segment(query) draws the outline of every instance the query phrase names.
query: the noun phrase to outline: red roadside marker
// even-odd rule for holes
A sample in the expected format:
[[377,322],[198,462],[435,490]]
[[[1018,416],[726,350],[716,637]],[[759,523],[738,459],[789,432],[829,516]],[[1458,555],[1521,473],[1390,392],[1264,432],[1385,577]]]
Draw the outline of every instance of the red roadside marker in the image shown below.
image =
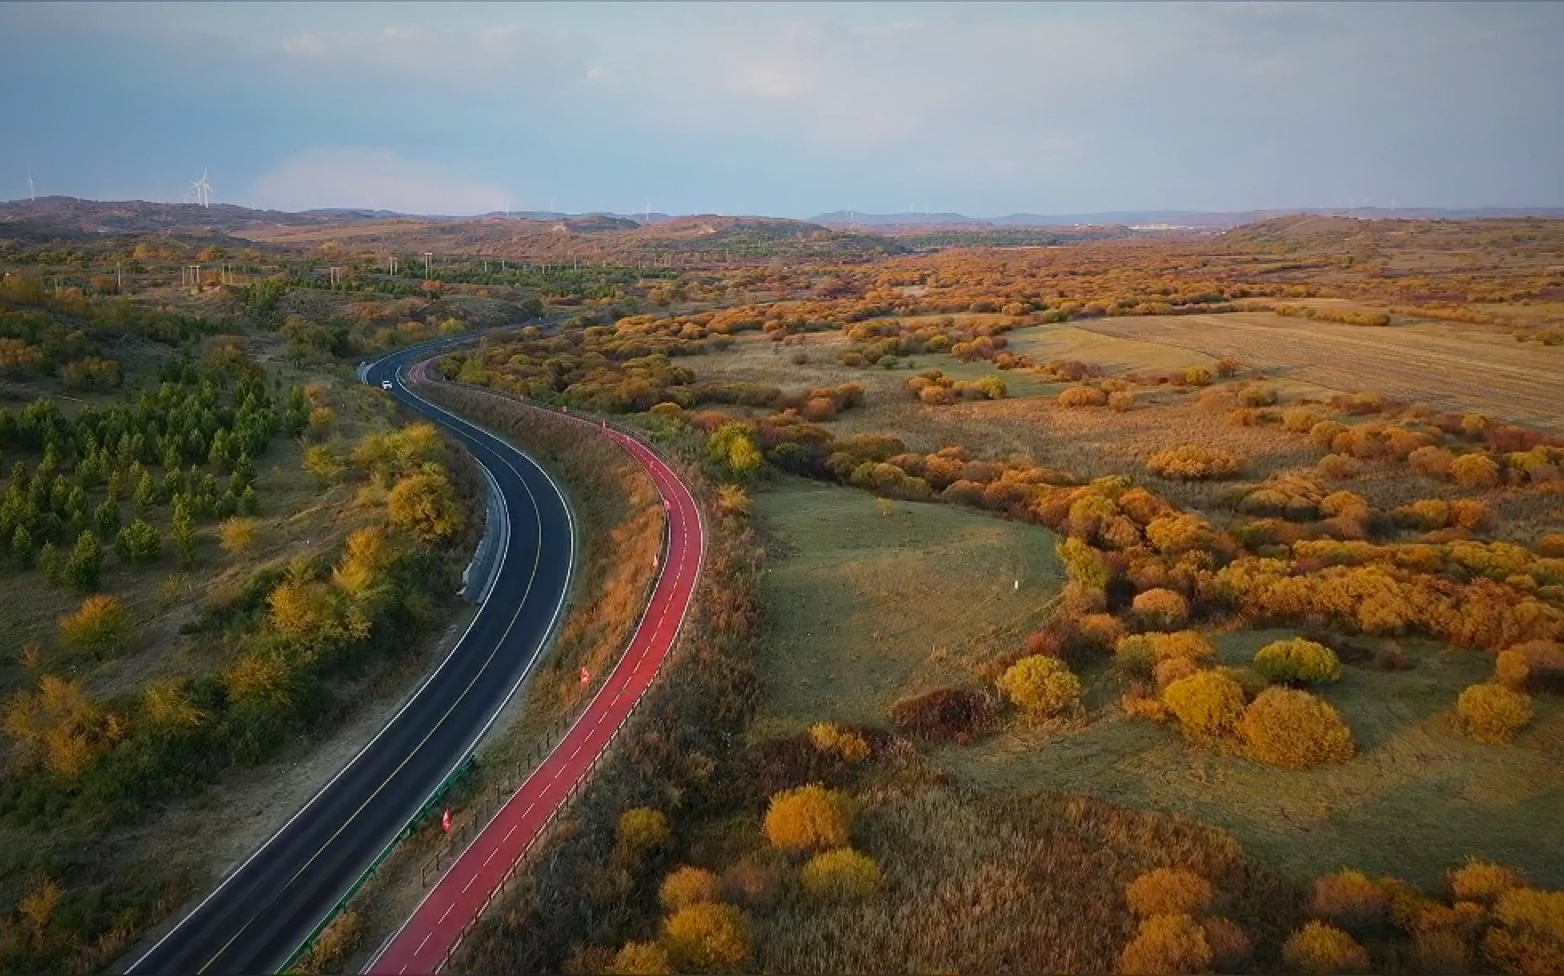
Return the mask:
[[445,833],[449,833],[452,826],[452,819],[450,810],[447,807],[444,811],[442,819],[442,828]]
[[590,672],[584,666],[580,671],[580,681],[582,685],[588,685],[591,680]]

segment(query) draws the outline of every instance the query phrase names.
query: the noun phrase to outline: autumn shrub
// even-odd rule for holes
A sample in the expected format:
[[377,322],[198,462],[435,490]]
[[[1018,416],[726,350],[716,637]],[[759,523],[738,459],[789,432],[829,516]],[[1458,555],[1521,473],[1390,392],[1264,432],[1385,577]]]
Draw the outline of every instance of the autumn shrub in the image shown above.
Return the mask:
[[1198,673],[1202,669],[1200,664],[1188,658],[1176,657],[1157,661],[1153,669],[1153,676],[1156,686],[1160,690],[1164,689],[1173,683]]
[[1187,600],[1178,592],[1157,587],[1138,594],[1132,602],[1132,610],[1142,624],[1160,630],[1170,630],[1181,626],[1188,620],[1189,608]]
[[1508,891],[1526,886],[1525,877],[1514,869],[1493,863],[1470,859],[1465,865],[1447,872],[1446,879],[1452,895],[1455,900],[1492,904]]
[[730,905],[714,903],[688,905],[664,921],[663,938],[670,960],[677,969],[704,973],[733,972],[744,968],[749,959],[751,950],[751,933],[749,920],[740,910]]
[[1119,959],[1119,972],[1128,976],[1163,976],[1174,974],[1203,972],[1212,964],[1213,954],[1204,930],[1194,918],[1187,914],[1154,915],[1142,921],[1136,935],[1122,950]]
[[1076,636],[1084,644],[1093,649],[1110,651],[1114,644],[1124,634],[1124,626],[1118,618],[1108,613],[1086,614],[1077,621]]
[[1539,535],[1534,544],[1534,551],[1540,556],[1547,558],[1564,558],[1564,532],[1546,532]]
[[832,723],[814,723],[809,730],[811,743],[822,752],[835,753],[848,762],[858,762],[868,757],[870,753],[870,746],[862,736],[839,727]]
[[863,899],[878,891],[883,883],[883,875],[878,863],[872,858],[851,848],[841,847],[815,855],[803,866],[801,880],[804,890],[814,898],[826,901],[849,901]]
[[1529,697],[1497,683],[1480,683],[1470,686],[1462,692],[1457,701],[1457,715],[1464,732],[1480,741],[1496,744],[1509,743],[1532,720],[1532,705]]
[[1454,460],[1452,452],[1445,448],[1431,445],[1417,448],[1407,455],[1407,463],[1413,471],[1425,475],[1442,477],[1450,473]]
[[1213,657],[1216,650],[1205,637],[1196,631],[1185,630],[1171,633],[1155,632],[1123,636],[1114,645],[1115,664],[1127,672],[1144,676],[1150,676],[1157,662],[1171,657],[1185,657],[1198,662]]
[[222,549],[231,555],[241,555],[249,551],[258,535],[258,523],[255,519],[243,517],[234,517],[223,521],[218,527],[219,543]]
[[1136,396],[1133,391],[1123,390],[1110,394],[1107,402],[1109,407],[1119,413],[1127,412],[1133,408],[1136,402]]
[[1390,897],[1383,887],[1360,871],[1344,870],[1338,873],[1317,878],[1312,889],[1310,911],[1314,916],[1351,928],[1377,925],[1385,919]]
[[1351,731],[1333,707],[1309,693],[1285,687],[1271,687],[1262,692],[1248,705],[1238,724],[1238,731],[1253,758],[1269,764],[1292,768],[1303,768],[1350,759],[1355,752]]
[[58,622],[61,638],[66,647],[96,657],[109,657],[126,650],[134,634],[134,626],[127,608],[117,597],[101,594],[96,594],[85,598],[77,610],[61,618]]
[[619,950],[607,972],[613,976],[667,976],[674,973],[673,964],[667,951],[660,945],[654,942],[628,942]]
[[1263,386],[1248,386],[1238,391],[1237,396],[1238,402],[1244,407],[1264,407],[1276,404],[1278,400],[1278,395],[1275,387]]
[[1230,677],[1218,671],[1201,671],[1171,683],[1163,691],[1162,700],[1179,721],[1182,728],[1199,737],[1217,737],[1230,734],[1244,715],[1245,705],[1244,691],[1240,685]]
[[660,902],[666,910],[676,911],[689,905],[720,901],[720,888],[717,876],[712,872],[702,868],[686,865],[678,868],[668,874],[660,886],[658,893]]
[[1005,671],[997,681],[999,691],[1034,718],[1051,718],[1076,707],[1079,703],[1083,688],[1079,679],[1065,664],[1054,658],[1037,655],[1022,658]]
[[1531,671],[1530,663],[1525,654],[1512,648],[1501,651],[1495,658],[1495,681],[1505,687],[1518,692],[1525,690]]
[[1416,930],[1413,934],[1413,956],[1419,972],[1429,974],[1445,974],[1456,976],[1475,972],[1467,936],[1462,932],[1448,928],[1425,928]]
[[1328,974],[1366,972],[1371,968],[1367,952],[1350,935],[1336,927],[1316,921],[1309,921],[1291,935],[1283,945],[1282,956],[1284,964],[1295,971],[1322,976]]
[[722,875],[722,887],[727,901],[754,908],[764,908],[770,906],[780,894],[781,884],[777,869],[771,865],[752,858],[744,858],[727,868]]
[[1125,896],[1131,910],[1141,917],[1175,914],[1199,915],[1209,906],[1214,894],[1211,883],[1199,874],[1184,868],[1158,868],[1140,874],[1126,886]]
[[1232,919],[1220,916],[1201,918],[1200,924],[1205,933],[1211,951],[1213,967],[1219,972],[1235,973],[1240,972],[1247,962],[1252,951],[1252,941],[1239,925]]
[[1181,378],[1184,385],[1197,386],[1207,386],[1212,382],[1213,376],[1212,371],[1203,367],[1190,367],[1183,373]]
[[1564,971],[1564,892],[1542,891],[1530,888],[1514,888],[1501,895],[1494,909],[1494,917],[1501,924],[1486,933],[1483,940],[1484,952],[1490,962],[1505,972],[1536,976],[1553,976]]
[[1336,654],[1331,648],[1309,640],[1297,638],[1271,642],[1260,649],[1255,655],[1254,668],[1271,682],[1290,682],[1313,683],[1338,681],[1342,675],[1342,666]]
[[1472,489],[1488,489],[1498,486],[1500,479],[1500,468],[1496,462],[1485,454],[1471,453],[1460,456],[1452,462],[1449,473],[1452,479],[1460,486]]
[[995,700],[985,691],[962,688],[938,688],[928,692],[899,700],[889,709],[889,718],[894,728],[905,734],[945,741],[967,741],[997,728],[998,716]]
[[1063,390],[1057,397],[1057,401],[1060,406],[1068,408],[1077,408],[1103,406],[1109,402],[1109,395],[1101,389],[1093,386],[1075,386]]
[[790,850],[840,847],[848,845],[852,819],[852,808],[848,795],[836,790],[829,790],[818,784],[810,784],[795,789],[782,791],[772,797],[763,821],[763,831],[774,847]]
[[1322,457],[1316,464],[1316,469],[1321,476],[1333,480],[1343,480],[1355,477],[1362,471],[1362,462],[1355,458],[1342,454],[1330,453]]
[[1525,657],[1529,670],[1529,685],[1540,690],[1564,691],[1564,643],[1551,640],[1531,640],[1508,648]]
[[1155,453],[1147,460],[1148,468],[1154,473],[1162,477],[1178,480],[1206,480],[1232,477],[1241,472],[1243,465],[1239,457],[1228,450],[1208,446],[1187,444],[1173,449]]
[[663,847],[672,839],[672,832],[666,815],[658,810],[639,806],[626,811],[620,816],[616,831],[616,843],[627,851],[638,854]]

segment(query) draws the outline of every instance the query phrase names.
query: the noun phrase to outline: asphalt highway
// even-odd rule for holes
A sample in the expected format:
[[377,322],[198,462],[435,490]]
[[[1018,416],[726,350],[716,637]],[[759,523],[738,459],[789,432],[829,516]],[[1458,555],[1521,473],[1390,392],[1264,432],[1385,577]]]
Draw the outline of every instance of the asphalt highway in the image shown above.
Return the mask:
[[500,710],[535,665],[561,614],[574,558],[574,526],[561,490],[543,469],[505,441],[421,398],[402,384],[398,370],[445,342],[409,348],[368,366],[363,379],[374,386],[391,380],[391,395],[408,410],[427,417],[461,441],[497,483],[508,532],[490,594],[454,648],[374,739],[294,816],[132,964],[128,971],[135,974],[260,973],[280,970],[358,878],[395,839],[455,768],[468,756]]
[[693,597],[704,555],[704,533],[696,501],[671,468],[643,443],[619,431],[573,417],[582,426],[584,436],[606,436],[618,442],[647,469],[663,499],[668,516],[667,545],[648,606],[627,647],[586,708],[553,749],[431,889],[409,919],[371,961],[369,972],[377,974],[437,973],[459,946],[467,931],[530,848],[590,771],[654,680],[675,641]]

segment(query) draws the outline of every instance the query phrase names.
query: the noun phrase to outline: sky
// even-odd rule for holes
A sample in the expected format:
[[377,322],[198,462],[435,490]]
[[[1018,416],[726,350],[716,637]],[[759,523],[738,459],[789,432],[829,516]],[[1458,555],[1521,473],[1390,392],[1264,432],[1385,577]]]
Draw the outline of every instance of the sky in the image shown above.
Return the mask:
[[778,3],[288,3],[0,3],[0,198],[25,198],[29,171],[39,194],[180,202],[204,170],[215,201],[270,208],[361,207],[448,214],[519,210],[756,214],[802,218],[827,211],[1069,214],[1137,210],[1237,210],[1351,206],[1564,207],[1564,3],[1305,3]]

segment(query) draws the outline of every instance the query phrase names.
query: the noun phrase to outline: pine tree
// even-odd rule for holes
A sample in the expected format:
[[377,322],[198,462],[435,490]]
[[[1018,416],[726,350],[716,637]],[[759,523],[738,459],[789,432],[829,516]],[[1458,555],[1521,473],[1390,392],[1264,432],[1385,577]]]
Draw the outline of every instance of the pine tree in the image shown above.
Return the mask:
[[78,589],[90,592],[99,586],[104,555],[97,536],[89,529],[79,535],[72,552],[63,569],[63,576],[66,582]]
[[172,529],[181,567],[188,570],[195,564],[196,547],[195,525],[185,497],[181,496],[175,500],[172,521]]

